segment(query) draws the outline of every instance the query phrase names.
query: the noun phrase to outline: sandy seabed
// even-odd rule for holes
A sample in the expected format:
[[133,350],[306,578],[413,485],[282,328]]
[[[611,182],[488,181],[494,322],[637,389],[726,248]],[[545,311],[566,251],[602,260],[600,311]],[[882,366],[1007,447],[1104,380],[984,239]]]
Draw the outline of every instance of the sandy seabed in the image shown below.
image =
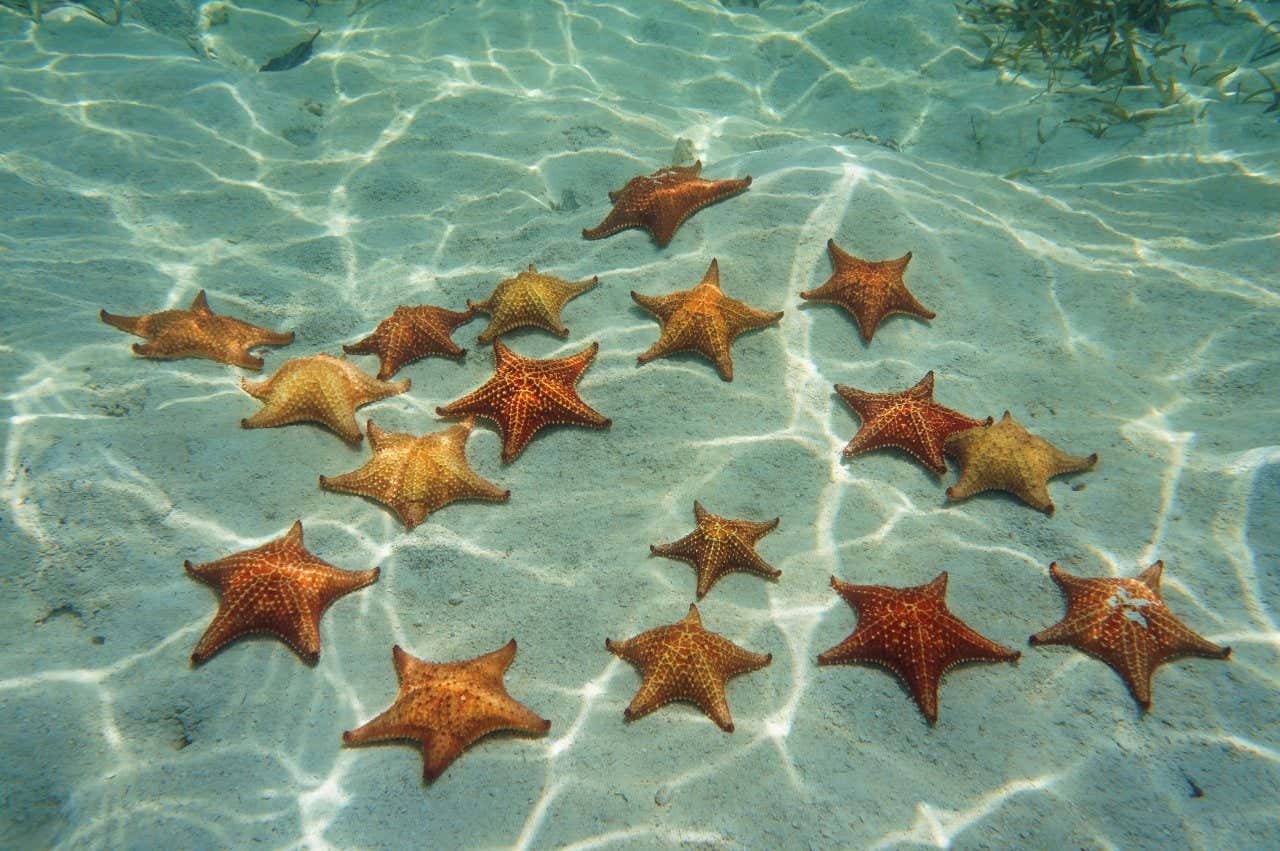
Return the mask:
[[[977,67],[978,48],[943,3],[612,3],[380,2],[348,17],[349,4],[140,2],[113,28],[63,10],[32,21],[0,9],[0,392],[4,407],[0,651],[0,837],[8,847],[891,847],[1256,848],[1279,830],[1280,738],[1274,699],[1280,676],[1280,447],[1276,446],[1280,126],[1261,104],[1214,103],[1203,121],[1117,128],[1100,139],[1062,123],[1080,103]],[[368,455],[311,425],[243,432],[238,422],[258,407],[237,385],[244,372],[209,361],[146,362],[95,315],[185,307],[202,287],[215,310],[298,334],[294,345],[266,353],[267,367],[360,339],[399,303],[463,307],[530,263],[572,281],[599,275],[600,286],[566,306],[567,340],[530,329],[507,336],[517,352],[544,358],[602,346],[579,391],[614,427],[548,430],[505,466],[492,428],[478,428],[468,452],[478,472],[513,492],[509,504],[451,504],[410,533],[377,505],[318,489],[315,478],[356,468]],[[941,481],[899,452],[839,459],[859,423],[831,388],[904,389],[935,369],[938,401],[974,416],[1012,414],[1065,451],[1102,456],[1095,471],[1053,481],[1050,519],[999,493],[948,504]],[[757,548],[781,580],[730,575],[699,604],[707,627],[774,661],[728,686],[737,731],[727,736],[692,706],[674,705],[628,725],[621,716],[640,679],[603,644],[680,618],[693,598],[693,571],[647,552],[690,531],[695,498],[719,515],[782,522]],[[346,569],[382,566],[380,582],[335,604],[322,622],[323,657],[311,670],[276,640],[242,640],[194,671],[187,658],[214,611],[215,598],[181,569],[279,536],[300,517],[313,553]],[[439,662],[490,652],[514,636],[521,646],[507,688],[554,725],[542,740],[496,735],[478,742],[428,788],[413,747],[342,749],[339,735],[385,708],[395,694],[391,644]],[[950,608],[986,636],[1024,651],[1018,664],[969,666],[944,678],[939,725],[930,727],[893,676],[872,666],[818,668],[814,659],[856,623],[827,580],[917,586],[948,570]],[[1234,649],[1227,663],[1192,658],[1161,667],[1145,717],[1108,666],[1069,649],[1025,647],[1064,611],[1048,562],[1080,574],[1132,576],[1156,558],[1165,560],[1165,602],[1196,631]],[[715,256],[726,293],[785,318],[736,342],[732,384],[696,355],[635,364],[659,330],[628,295],[691,288]],[[710,178],[753,176],[749,192],[690,218],[665,250],[637,230],[593,243],[579,237],[608,211],[606,192],[684,156],[700,157]],[[906,282],[937,319],[890,318],[866,346],[844,313],[797,297],[828,278],[827,239],[871,260],[914,254]],[[386,429],[422,433],[442,426],[434,411],[492,374],[479,320],[459,330],[465,361],[426,360],[404,369],[413,390],[362,410]],[[313,58],[287,73],[253,70],[319,27]],[[1230,45],[1235,31],[1203,20],[1204,41]]]

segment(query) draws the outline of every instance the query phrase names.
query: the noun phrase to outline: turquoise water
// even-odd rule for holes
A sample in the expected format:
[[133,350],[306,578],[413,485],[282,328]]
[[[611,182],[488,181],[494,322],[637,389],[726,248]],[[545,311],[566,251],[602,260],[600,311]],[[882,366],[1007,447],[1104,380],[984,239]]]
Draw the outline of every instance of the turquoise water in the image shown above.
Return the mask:
[[[424,2],[334,3],[137,0],[114,28],[64,7],[41,21],[0,6],[0,384],[3,401],[0,838],[7,847],[904,847],[1255,848],[1279,830],[1280,539],[1276,380],[1280,375],[1280,127],[1265,98],[1241,104],[1189,83],[1187,109],[1096,135],[1063,122],[1087,109],[1084,95],[1038,96],[1043,83],[979,67],[981,48],[944,2]],[[547,429],[509,466],[489,423],[476,428],[467,453],[479,474],[512,491],[508,504],[453,503],[410,533],[382,506],[318,489],[316,478],[356,469],[369,455],[313,425],[245,431],[238,424],[260,406],[238,388],[245,371],[206,360],[146,361],[95,315],[184,307],[204,288],[215,311],[298,334],[292,346],[265,351],[267,377],[288,358],[341,350],[403,303],[461,307],[530,264],[571,281],[598,275],[601,284],[565,307],[566,340],[526,328],[503,338],[525,356],[562,357],[600,342],[578,391],[613,427]],[[1051,519],[998,492],[948,503],[942,481],[898,451],[840,459],[859,423],[832,386],[901,390],[934,369],[939,402],[974,416],[1012,414],[1066,452],[1101,455],[1096,470],[1053,480]],[[725,734],[689,703],[623,721],[641,677],[603,645],[679,619],[693,600],[693,570],[647,551],[691,531],[695,498],[717,515],[781,522],[757,547],[782,578],[728,575],[699,604],[706,627],[774,661],[728,685],[736,732]],[[196,669],[188,661],[217,600],[181,569],[280,537],[297,518],[315,555],[348,570],[382,566],[378,584],[336,602],[322,622],[323,655],[312,669],[275,639],[242,639]],[[342,748],[341,735],[384,710],[396,694],[391,645],[432,661],[464,660],[516,637],[520,646],[506,688],[553,725],[544,739],[496,734],[478,741],[428,787],[414,746]],[[817,667],[816,655],[844,639],[857,620],[828,582],[923,585],[944,569],[951,609],[985,636],[1024,652],[1017,664],[964,666],[943,678],[939,724],[930,726],[894,677],[876,666]],[[1068,648],[1029,648],[1025,640],[1063,615],[1048,563],[1088,576],[1130,576],[1162,558],[1165,602],[1196,632],[1234,649],[1228,662],[1189,658],[1160,667],[1145,715],[1107,665]],[[732,384],[695,354],[635,364],[659,329],[628,295],[692,288],[715,257],[726,294],[785,317],[736,341]],[[749,192],[697,213],[662,250],[641,230],[585,242],[627,179],[699,157],[709,178],[754,177]],[[937,319],[889,318],[865,346],[845,313],[797,297],[828,279],[827,239],[856,255],[881,260],[913,252],[906,283]],[[357,418],[416,435],[443,427],[434,409],[480,386],[494,371],[479,319],[457,332],[466,360],[426,359],[403,369],[413,389],[363,409]],[[1178,24],[1199,56],[1230,62],[1253,49],[1258,27],[1201,15]],[[278,74],[255,69],[320,28],[308,62]],[[1242,4],[1262,21],[1280,17],[1280,3]]]

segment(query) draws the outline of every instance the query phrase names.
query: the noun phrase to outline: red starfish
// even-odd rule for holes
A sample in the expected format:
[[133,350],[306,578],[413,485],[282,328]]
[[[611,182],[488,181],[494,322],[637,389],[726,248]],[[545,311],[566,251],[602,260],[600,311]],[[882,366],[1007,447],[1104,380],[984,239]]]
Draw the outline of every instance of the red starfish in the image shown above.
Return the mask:
[[1125,681],[1134,697],[1144,710],[1151,708],[1151,677],[1158,666],[1172,657],[1192,655],[1221,659],[1229,656],[1231,648],[1213,644],[1189,629],[1165,606],[1159,589],[1164,562],[1158,561],[1136,578],[1085,578],[1072,575],[1051,564],[1050,575],[1066,596],[1067,613],[1059,623],[1031,637],[1031,645],[1066,644],[1095,656],[1110,665]]
[[751,176],[739,179],[713,181],[700,178],[701,162],[697,161],[692,167],[671,166],[659,170],[650,175],[633,177],[621,190],[609,192],[609,199],[615,206],[596,228],[582,230],[583,236],[588,239],[601,239],[626,229],[638,227],[649,231],[659,246],[667,246],[682,223],[701,208],[745,191],[751,184]]
[[340,570],[317,558],[304,548],[302,522],[296,521],[285,536],[256,548],[231,555],[213,562],[196,565],[188,561],[183,564],[189,575],[215,588],[220,596],[218,611],[191,655],[193,664],[202,663],[226,645],[246,634],[265,633],[275,635],[287,644],[308,664],[316,664],[320,653],[319,622],[324,612],[336,599],[376,582],[380,568],[361,571]]
[[840,305],[853,316],[865,342],[870,343],[878,325],[886,316],[895,313],[902,313],[929,320],[937,315],[923,306],[907,289],[903,280],[903,274],[913,255],[909,252],[896,260],[880,261],[867,261],[853,256],[840,249],[832,239],[827,244],[833,267],[832,276],[819,288],[799,293],[803,299]]
[[493,342],[496,365],[495,374],[477,390],[447,405],[435,409],[440,416],[475,414],[496,422],[502,437],[502,460],[507,463],[517,457],[535,433],[546,425],[567,424],[596,428],[609,428],[612,422],[584,403],[577,394],[575,385],[598,352],[598,342],[568,358],[539,360],[516,355],[500,339]]
[[831,585],[857,613],[857,628],[843,642],[818,656],[819,665],[871,662],[887,667],[904,682],[927,720],[935,724],[938,716],[938,687],[943,673],[956,664],[972,661],[1013,661],[1021,657],[1019,652],[995,643],[977,633],[950,612],[945,601],[948,574],[944,572],[927,585],[899,589],[885,586],[845,584],[832,576]]
[[860,429],[843,451],[844,458],[882,447],[891,446],[905,450],[938,476],[947,472],[942,445],[950,435],[965,429],[992,424],[990,416],[984,421],[976,420],[938,404],[933,400],[934,373],[930,370],[917,384],[905,391],[897,393],[872,393],[841,385],[835,385],[836,390],[844,401],[856,412],[862,422]]
[[375,354],[379,356],[381,366],[376,378],[385,381],[409,363],[430,355],[461,358],[467,351],[452,341],[451,334],[456,328],[470,321],[476,315],[474,310],[459,312],[431,305],[424,305],[412,307],[402,305],[395,308],[391,316],[381,321],[373,333],[356,343],[342,346],[347,354]]

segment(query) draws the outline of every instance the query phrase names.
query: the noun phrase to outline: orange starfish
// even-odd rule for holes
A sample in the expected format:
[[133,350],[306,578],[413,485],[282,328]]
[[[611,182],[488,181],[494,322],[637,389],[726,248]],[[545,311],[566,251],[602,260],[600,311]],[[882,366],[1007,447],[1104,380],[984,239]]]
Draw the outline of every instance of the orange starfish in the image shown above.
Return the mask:
[[755,654],[704,628],[696,606],[691,604],[687,616],[677,623],[649,630],[623,642],[605,641],[606,649],[641,669],[642,684],[623,714],[627,721],[634,720],[676,700],[693,702],[725,732],[733,732],[734,728],[725,693],[727,681],[732,676],[760,669],[771,663],[772,654]]
[[242,428],[266,428],[302,422],[315,422],[326,426],[350,443],[358,444],[363,438],[355,418],[355,411],[361,406],[408,390],[412,384],[408,379],[397,382],[379,381],[345,360],[321,353],[308,357],[291,359],[283,364],[270,378],[260,381],[242,380],[241,385],[245,392],[264,403],[264,407],[254,415],[241,421]]
[[753,549],[759,540],[777,527],[780,517],[766,522],[727,519],[707,512],[699,501],[694,501],[696,527],[693,532],[672,543],[650,546],[651,553],[688,562],[694,566],[697,574],[696,597],[701,600],[721,576],[734,571],[750,572],[774,580],[782,573],[765,562]]
[[493,342],[496,365],[495,373],[485,384],[466,396],[436,410],[441,417],[472,413],[496,422],[502,438],[502,461],[509,462],[516,458],[538,430],[550,424],[578,425],[591,428],[608,428],[612,422],[584,403],[574,387],[599,350],[598,343],[593,343],[586,349],[569,357],[557,359],[534,359],[516,355],[499,339]]
[[451,339],[452,332],[458,327],[470,321],[475,315],[474,310],[459,312],[431,305],[412,306],[395,307],[392,315],[381,321],[373,333],[356,343],[342,346],[347,354],[377,354],[380,361],[378,380],[385,380],[413,361],[432,355],[459,359],[467,352]]
[[1047,485],[1049,479],[1057,475],[1091,469],[1099,461],[1096,453],[1086,457],[1067,455],[1043,439],[1030,433],[1006,411],[997,424],[964,430],[947,439],[945,449],[959,461],[962,469],[956,484],[947,488],[947,497],[957,500],[991,489],[1003,490],[1014,494],[1031,506],[1051,516],[1056,508],[1049,496]]
[[841,643],[818,656],[818,665],[829,665],[868,662],[878,664],[890,670],[905,683],[922,713],[930,723],[936,723],[938,716],[938,689],[942,675],[954,665],[972,661],[1015,661],[1021,656],[1019,652],[995,643],[975,632],[951,612],[945,602],[948,574],[944,571],[928,585],[904,588],[846,584],[832,576],[831,585],[856,612],[857,628]]
[[478,335],[479,342],[486,343],[515,328],[526,326],[538,327],[562,337],[567,337],[569,332],[560,319],[561,310],[569,300],[597,286],[598,276],[579,282],[571,282],[549,275],[538,273],[534,265],[530,264],[527,270],[500,282],[488,299],[478,302],[468,301],[468,308],[491,314],[490,324]]
[[602,239],[629,228],[642,228],[649,231],[659,246],[668,245],[679,226],[690,216],[704,207],[745,191],[751,185],[751,177],[714,181],[700,178],[701,161],[690,167],[672,166],[661,169],[648,176],[637,176],[628,181],[621,190],[609,192],[609,198],[614,207],[598,227],[582,230],[586,239]]
[[848,254],[837,246],[833,240],[829,240],[827,245],[833,268],[832,276],[818,289],[799,293],[803,299],[840,305],[853,316],[865,342],[870,343],[879,324],[886,316],[896,313],[908,314],[927,320],[933,319],[937,315],[922,306],[907,289],[903,280],[903,274],[913,255],[909,252],[896,260],[880,261],[866,261]]
[[1085,578],[1072,575],[1051,564],[1050,575],[1066,596],[1067,613],[1059,623],[1031,637],[1031,645],[1062,644],[1073,646],[1106,662],[1123,678],[1137,702],[1145,711],[1151,707],[1151,678],[1157,666],[1174,657],[1192,655],[1220,659],[1228,657],[1232,649],[1214,644],[1187,628],[1164,604],[1160,589],[1163,561],[1158,561],[1136,578]]
[[234,554],[213,562],[196,565],[187,560],[183,565],[189,575],[215,588],[220,598],[217,612],[191,656],[192,664],[200,664],[231,642],[247,634],[266,633],[280,638],[308,664],[316,664],[320,654],[319,622],[324,612],[336,599],[374,583],[381,572],[377,567],[363,571],[340,570],[317,558],[304,548],[302,523],[296,520],[285,536],[256,548]]
[[432,782],[474,741],[496,730],[512,730],[543,736],[550,728],[551,722],[541,718],[508,695],[502,677],[516,655],[517,643],[513,638],[507,645],[493,652],[468,660],[445,663],[428,663],[409,654],[398,646],[393,647],[393,659],[399,684],[398,694],[388,709],[355,730],[342,733],[343,744],[355,746],[386,740],[410,740],[418,742],[422,749],[425,782]]
[[276,332],[230,317],[217,315],[209,308],[205,292],[200,290],[188,310],[166,310],[140,316],[122,316],[100,311],[100,320],[129,333],[146,339],[147,343],[135,343],[131,349],[140,356],[158,359],[173,359],[199,357],[255,370],[262,369],[263,360],[249,353],[250,349],[264,345],[281,346],[291,344],[295,338],[292,332]]
[[783,315],[781,311],[771,313],[758,310],[738,300],[725,296],[721,290],[717,260],[713,258],[705,276],[695,288],[662,296],[648,296],[632,291],[631,296],[635,302],[658,319],[661,325],[659,340],[637,358],[640,365],[674,352],[689,350],[698,351],[714,363],[722,380],[731,381],[734,373],[729,346],[735,338],[746,331],[778,322]]
[[991,424],[992,420],[979,421],[937,404],[933,399],[934,373],[930,370],[917,384],[905,391],[897,393],[873,393],[838,384],[834,386],[839,395],[857,414],[862,422],[860,429],[843,451],[844,458],[882,447],[891,446],[906,451],[939,476],[947,471],[942,447],[949,436],[961,430]]
[[465,455],[465,445],[475,420],[469,416],[465,421],[421,437],[405,433],[385,432],[369,420],[367,430],[374,457],[356,471],[331,478],[321,475],[318,483],[325,489],[364,496],[387,505],[398,515],[407,528],[412,529],[425,520],[427,516],[450,502],[462,499],[508,500],[510,492],[483,479],[470,467]]

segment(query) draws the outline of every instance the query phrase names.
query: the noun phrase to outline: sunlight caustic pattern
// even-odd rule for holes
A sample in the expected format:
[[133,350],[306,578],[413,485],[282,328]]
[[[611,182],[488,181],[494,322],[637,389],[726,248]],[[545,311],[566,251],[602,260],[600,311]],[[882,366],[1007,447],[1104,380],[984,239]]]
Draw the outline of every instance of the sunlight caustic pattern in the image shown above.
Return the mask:
[[[190,20],[141,0],[115,29],[65,11],[35,23],[0,6],[0,269],[3,473],[0,527],[13,552],[1,575],[14,591],[0,633],[0,699],[10,720],[0,741],[24,781],[8,789],[1,837],[63,847],[397,845],[409,818],[442,847],[949,846],[965,842],[1128,847],[1157,832],[1179,843],[1245,847],[1280,826],[1262,798],[1280,779],[1280,741],[1265,702],[1280,684],[1276,411],[1278,322],[1275,127],[1223,107],[1213,127],[1155,128],[1122,144],[1036,132],[1042,109],[1020,85],[995,86],[954,23],[916,3],[681,0],[658,15],[618,2],[473,3],[467,16],[397,0],[359,4],[202,3]],[[234,369],[205,361],[144,362],[96,311],[136,314],[189,304],[196,291],[255,325],[296,330],[293,346],[265,351],[266,368],[360,340],[400,303],[461,309],[528,264],[569,281],[600,277],[590,297],[576,301],[568,339],[518,331],[503,340],[522,356],[556,359],[599,340],[600,354],[577,388],[615,423],[610,431],[550,428],[504,468],[495,432],[478,426],[466,453],[478,472],[512,491],[502,506],[447,506],[409,533],[385,510],[318,489],[317,473],[356,468],[367,457],[316,427],[241,432],[254,407]],[[906,387],[933,368],[942,401],[981,418],[1004,410],[1060,445],[1098,447],[1098,471],[1049,485],[1059,511],[1050,520],[995,494],[951,505],[930,473],[888,452],[840,459],[858,424],[831,386]],[[729,641],[775,656],[772,666],[728,684],[737,732],[725,735],[693,708],[674,706],[632,725],[621,715],[639,680],[603,643],[679,619],[694,598],[688,570],[648,556],[648,544],[682,535],[694,499],[723,516],[782,518],[761,546],[779,581],[729,574],[698,605]],[[554,723],[547,738],[481,740],[428,789],[406,748],[342,749],[339,736],[391,699],[390,644],[427,659],[470,658],[516,636],[521,649],[507,686]],[[180,568],[276,538],[298,518],[325,559],[347,568],[382,565],[382,579],[325,616],[321,662],[307,671],[278,642],[240,641],[194,672],[185,662],[209,615],[209,595]],[[919,585],[946,569],[952,604],[993,640],[1025,650],[1016,669],[970,668],[944,685],[940,726],[929,730],[894,679],[873,668],[818,669],[814,658],[851,628],[827,581]],[[1061,613],[1048,562],[1090,575],[1127,576],[1159,557],[1177,566],[1164,587],[1168,605],[1211,641],[1235,646],[1230,666],[1189,661],[1160,669],[1153,718],[1142,718],[1107,667],[1080,654],[1024,647]],[[735,298],[783,316],[778,327],[737,340],[733,384],[697,358],[678,356],[635,367],[655,330],[627,293],[675,291],[698,279],[714,255]],[[754,177],[749,192],[693,216],[661,252],[638,230],[590,243],[578,235],[608,212],[607,192],[635,175],[699,158],[709,178]],[[830,276],[827,241],[865,258],[913,257],[907,284],[939,316],[930,324],[889,318],[866,346],[849,318],[798,298]],[[390,430],[420,434],[443,426],[434,409],[482,384],[494,365],[474,323],[455,334],[466,360],[427,359],[403,368],[412,390],[361,410]],[[313,58],[286,74],[252,70],[318,27]]]

